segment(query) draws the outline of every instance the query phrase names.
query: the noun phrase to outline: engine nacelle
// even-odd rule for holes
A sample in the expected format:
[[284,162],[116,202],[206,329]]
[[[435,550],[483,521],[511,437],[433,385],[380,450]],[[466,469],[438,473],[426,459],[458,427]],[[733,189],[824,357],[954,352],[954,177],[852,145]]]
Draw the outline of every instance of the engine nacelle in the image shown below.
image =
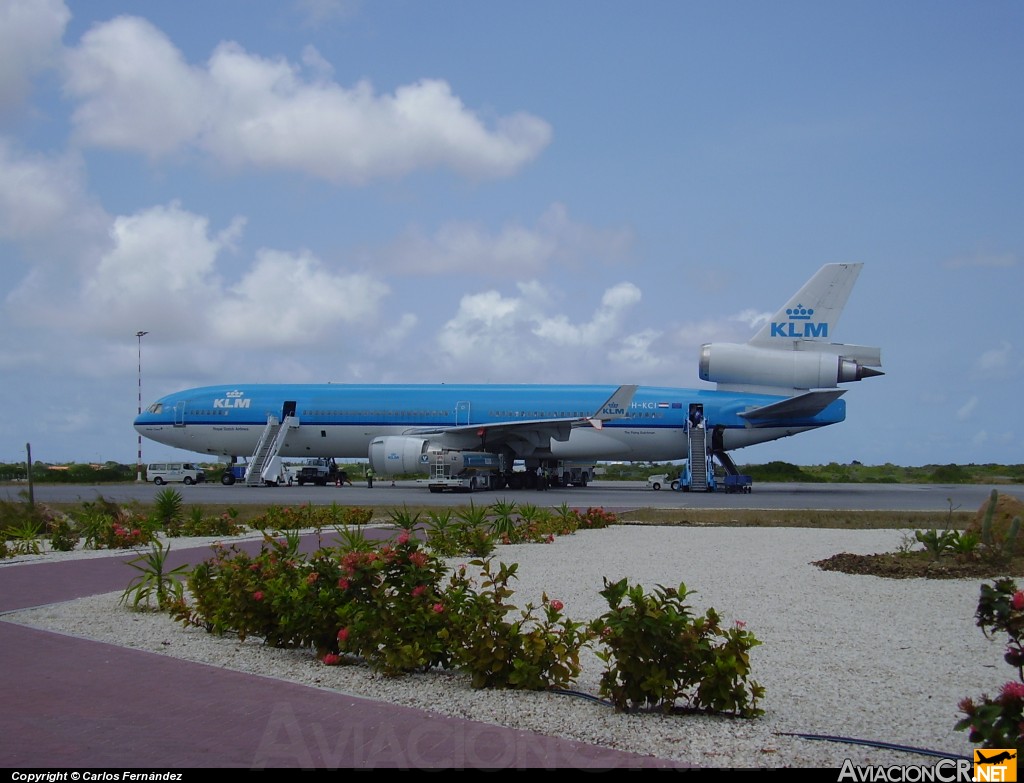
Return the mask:
[[369,444],[369,462],[374,471],[381,475],[389,475],[425,472],[428,468],[429,457],[426,456],[431,442],[424,438],[405,436],[386,436],[376,438]]
[[747,344],[705,344],[700,351],[699,377],[704,380],[731,386],[753,386],[786,389],[811,389],[834,388],[840,383],[855,381],[883,374],[857,361],[864,354],[851,345],[858,358],[841,355],[842,345],[831,346],[836,352],[818,348],[814,350],[782,350],[758,347]]

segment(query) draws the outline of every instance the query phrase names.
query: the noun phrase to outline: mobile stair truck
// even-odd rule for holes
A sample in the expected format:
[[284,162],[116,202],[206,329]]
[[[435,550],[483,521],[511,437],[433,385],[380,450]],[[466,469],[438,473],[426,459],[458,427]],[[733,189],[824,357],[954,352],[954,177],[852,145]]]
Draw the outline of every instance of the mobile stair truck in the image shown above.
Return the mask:
[[[714,492],[720,490],[731,493],[735,492],[750,493],[752,484],[751,476],[740,474],[726,451],[720,447],[720,439],[715,437],[716,430],[709,430],[709,424],[703,419],[703,405],[693,404],[690,408],[687,424],[688,446],[688,458],[680,475],[678,488],[682,491]],[[714,462],[716,456],[727,471],[720,484],[715,474]],[[711,432],[711,443],[708,443],[708,433]]]

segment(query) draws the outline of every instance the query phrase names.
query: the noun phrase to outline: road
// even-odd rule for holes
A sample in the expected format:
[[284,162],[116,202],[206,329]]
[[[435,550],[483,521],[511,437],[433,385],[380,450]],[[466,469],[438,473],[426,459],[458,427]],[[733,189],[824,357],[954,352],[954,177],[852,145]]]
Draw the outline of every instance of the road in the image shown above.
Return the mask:
[[[332,486],[253,487],[213,484],[156,486],[151,484],[71,485],[40,484],[34,487],[34,499],[39,502],[70,503],[93,501],[100,497],[117,502],[151,503],[157,494],[169,486],[178,489],[186,505],[302,504],[327,505],[336,502],[343,505],[432,507],[437,506],[489,505],[503,499],[553,508],[566,503],[575,508],[600,507],[615,512],[639,508],[792,509],[922,511],[975,511],[986,502],[992,489],[1024,500],[1024,485],[856,484],[774,483],[755,484],[750,494],[698,493],[648,489],[645,482],[594,481],[590,486],[547,490],[484,491],[472,494],[432,493],[414,481],[398,482],[393,488],[390,481],[376,481],[372,490],[361,484],[339,488]],[[26,484],[0,485],[0,500],[17,501],[27,496]]]

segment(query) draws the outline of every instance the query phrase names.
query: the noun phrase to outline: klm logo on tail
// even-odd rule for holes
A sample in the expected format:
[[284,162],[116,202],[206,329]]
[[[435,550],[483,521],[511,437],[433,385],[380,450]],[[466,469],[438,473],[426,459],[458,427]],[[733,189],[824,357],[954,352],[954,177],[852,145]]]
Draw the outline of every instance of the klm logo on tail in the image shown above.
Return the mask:
[[787,308],[786,313],[789,320],[784,322],[772,322],[770,336],[774,337],[803,339],[828,338],[828,322],[817,323],[811,320],[814,313],[813,308],[805,308],[800,304],[793,308]]

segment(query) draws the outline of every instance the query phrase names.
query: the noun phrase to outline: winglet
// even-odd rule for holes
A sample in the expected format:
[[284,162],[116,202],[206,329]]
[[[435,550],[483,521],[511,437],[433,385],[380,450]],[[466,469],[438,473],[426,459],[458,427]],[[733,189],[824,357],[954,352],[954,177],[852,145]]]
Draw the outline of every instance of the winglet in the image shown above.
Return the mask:
[[628,408],[638,388],[638,385],[621,385],[611,396],[587,421],[596,429],[602,429],[604,421],[626,417]]

